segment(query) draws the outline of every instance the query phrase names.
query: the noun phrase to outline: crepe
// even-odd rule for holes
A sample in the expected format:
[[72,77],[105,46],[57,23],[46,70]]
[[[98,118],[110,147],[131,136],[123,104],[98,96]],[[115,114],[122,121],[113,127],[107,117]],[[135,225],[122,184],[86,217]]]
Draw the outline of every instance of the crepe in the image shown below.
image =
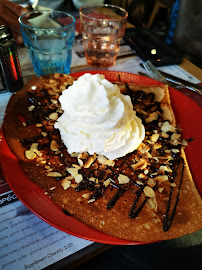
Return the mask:
[[180,129],[176,127],[176,120],[171,106],[168,88],[166,85],[154,86],[137,85],[133,83],[117,82],[122,93],[130,95],[136,114],[141,118],[146,130],[146,137],[137,150],[115,160],[110,160],[103,156],[95,154],[91,156],[87,153],[77,153],[69,154],[60,137],[59,131],[54,128],[54,123],[62,113],[58,99],[63,90],[73,83],[76,78],[69,75],[54,74],[49,76],[40,77],[32,79],[23,89],[12,96],[7,107],[3,127],[3,132],[10,149],[17,157],[20,165],[30,180],[39,185],[50,199],[60,206],[62,210],[85,224],[112,236],[133,241],[151,242],[176,238],[186,234],[192,233],[202,228],[202,202],[195,186],[187,162],[183,147],[188,143],[181,138]]

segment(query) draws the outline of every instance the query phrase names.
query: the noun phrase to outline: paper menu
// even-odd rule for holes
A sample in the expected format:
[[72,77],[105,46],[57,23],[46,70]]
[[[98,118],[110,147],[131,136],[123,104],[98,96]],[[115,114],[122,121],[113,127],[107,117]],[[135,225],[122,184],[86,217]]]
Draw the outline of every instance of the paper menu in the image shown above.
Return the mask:
[[[9,188],[4,179],[1,176],[0,187],[0,269],[14,270],[19,269],[41,269],[58,261],[78,251],[91,244],[92,242],[72,236],[53,227],[48,224],[35,215],[20,202],[15,195]],[[6,187],[8,191],[4,191]]]
[[1,222],[1,230],[0,228],[1,236],[0,253],[1,269],[41,269],[91,244],[91,242],[74,237],[58,230],[44,222],[34,215],[19,201],[15,201],[10,205],[6,205],[0,214]]

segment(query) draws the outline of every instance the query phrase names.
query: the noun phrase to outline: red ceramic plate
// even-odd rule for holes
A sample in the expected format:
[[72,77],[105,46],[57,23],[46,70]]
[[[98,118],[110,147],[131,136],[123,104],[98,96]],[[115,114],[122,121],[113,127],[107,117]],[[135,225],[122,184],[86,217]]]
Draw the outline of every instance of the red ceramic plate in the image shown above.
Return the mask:
[[[64,214],[63,211],[46,196],[42,190],[28,179],[21,169],[15,156],[11,153],[2,133],[2,138],[0,147],[2,168],[6,180],[11,188],[22,202],[25,205],[35,214],[49,224],[63,231],[72,235],[92,241],[106,244],[127,245],[134,244],[132,245],[146,244],[142,242],[134,242],[116,238],[91,228],[73,218]],[[187,159],[196,185],[201,195],[202,194],[201,169],[201,160],[200,156],[202,152],[202,142],[200,137],[202,133],[202,110],[196,103],[181,93],[171,88],[170,91],[172,105],[176,118],[177,122],[183,130],[183,137],[187,139],[193,136],[194,140],[186,148]],[[109,71],[91,71],[88,73],[99,73],[104,74],[107,79],[111,81],[116,81],[120,80],[124,82],[134,82],[138,84],[153,85],[158,85],[160,83],[151,79],[130,73]],[[71,75],[80,76],[87,72],[78,72]]]

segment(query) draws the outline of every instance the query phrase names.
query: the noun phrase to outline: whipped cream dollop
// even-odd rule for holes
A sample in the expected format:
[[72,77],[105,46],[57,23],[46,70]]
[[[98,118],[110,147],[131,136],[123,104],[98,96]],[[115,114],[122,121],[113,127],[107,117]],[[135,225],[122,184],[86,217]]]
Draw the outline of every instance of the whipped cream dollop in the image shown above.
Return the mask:
[[143,125],[141,119],[137,117],[129,96],[121,94],[118,86],[106,80],[104,76],[99,74],[93,75],[86,73],[73,83],[73,85],[63,92],[59,99],[63,113],[58,119],[55,124],[55,128],[59,129],[62,139],[70,154],[74,152],[82,153],[87,152],[91,155],[95,153],[106,157],[113,160],[133,151],[138,148],[145,136],[145,130]]

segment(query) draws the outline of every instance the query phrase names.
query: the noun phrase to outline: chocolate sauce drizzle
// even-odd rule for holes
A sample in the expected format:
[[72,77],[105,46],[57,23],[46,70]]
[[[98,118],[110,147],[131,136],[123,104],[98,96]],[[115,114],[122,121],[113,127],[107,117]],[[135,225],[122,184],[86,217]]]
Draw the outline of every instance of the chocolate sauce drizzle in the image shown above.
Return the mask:
[[[136,151],[118,160],[117,159],[114,167],[108,167],[108,171],[103,170],[99,171],[92,166],[90,171],[82,168],[78,171],[83,175],[83,179],[75,189],[78,193],[83,190],[88,190],[93,193],[90,199],[98,200],[101,196],[102,197],[106,189],[116,189],[116,193],[111,198],[105,206],[109,210],[114,207],[119,199],[128,191],[132,188],[134,195],[134,201],[128,214],[129,218],[133,219],[137,217],[144,207],[148,199],[143,192],[144,187],[147,185],[147,179],[145,180],[138,179],[137,175],[141,172],[139,170],[135,176],[131,167],[131,164]],[[140,90],[135,92],[130,89],[127,83],[125,85],[127,90],[126,94],[130,96],[135,110],[137,106],[142,109],[136,111],[137,116],[141,118],[146,130],[146,134],[152,134],[154,130],[159,130],[159,126],[158,123],[164,121],[162,117],[162,110],[159,102],[155,101],[155,95],[152,93],[147,94]],[[61,172],[62,176],[57,178],[59,181],[70,174],[66,170],[67,166],[71,167],[72,165],[77,163],[77,159],[70,156],[67,151],[60,137],[59,131],[55,129],[47,130],[46,126],[42,124],[41,131],[47,132],[47,137],[40,135],[20,140],[21,144],[25,147],[29,148],[31,144],[37,142],[39,143],[38,150],[44,150],[47,156],[51,155],[50,150],[50,140],[55,139],[59,145],[59,153],[53,153],[60,160],[59,164],[64,164],[64,166],[58,166],[56,169]],[[170,183],[174,183],[176,178],[181,178],[178,182],[178,192],[173,192],[173,188],[171,184],[170,188],[169,197],[166,209],[163,215],[163,222],[162,226],[164,231],[168,231],[170,227],[175,214],[179,199],[179,194],[184,172],[184,162],[180,155],[180,151],[177,153],[173,153],[172,156],[173,160],[169,164],[172,170],[168,175]],[[34,109],[28,113],[31,115],[26,120],[26,126],[33,124],[40,123],[42,119],[47,119],[48,115],[56,110],[54,106],[50,107],[51,101],[54,97],[50,97],[46,89],[43,89],[39,92],[28,92],[28,98],[30,105],[34,105]],[[160,156],[166,156],[166,151],[174,147],[170,143],[170,137],[167,139],[159,137],[159,142],[163,146],[156,152]],[[119,173],[129,173],[130,182],[128,184],[120,185],[117,180]],[[145,111],[149,114],[153,112],[158,112],[158,120],[155,120],[149,123],[146,123],[145,116],[141,111]],[[148,175],[152,178],[159,168],[159,164],[153,161],[147,168],[150,170]],[[106,179],[110,179],[110,185],[106,187],[103,183]],[[98,179],[98,183],[89,180],[90,177],[94,177]],[[143,181],[139,185],[136,180]],[[180,145],[174,148],[176,148],[180,149]],[[93,163],[99,163],[97,160]],[[174,173],[178,170],[178,174]],[[66,210],[65,214],[69,214]]]
[[166,211],[164,215],[162,216],[164,217],[163,222],[163,229],[164,231],[168,231],[170,227],[172,222],[175,215],[176,210],[179,199],[180,188],[182,183],[184,170],[184,161],[181,157],[181,159],[177,167],[177,171],[180,172],[180,178],[179,185],[176,197],[174,198],[175,202],[173,207],[171,207],[171,203],[173,195],[173,188],[171,185],[170,188],[169,198]]

